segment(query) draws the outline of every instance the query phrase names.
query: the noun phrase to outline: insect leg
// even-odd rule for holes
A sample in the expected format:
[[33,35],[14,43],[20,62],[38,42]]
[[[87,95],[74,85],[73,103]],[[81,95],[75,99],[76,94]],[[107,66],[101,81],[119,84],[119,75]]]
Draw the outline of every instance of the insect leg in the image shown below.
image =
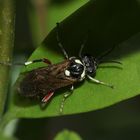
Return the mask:
[[65,100],[73,93],[74,87],[73,85],[72,85],[69,92],[64,93],[63,97],[60,107],[59,111],[61,115],[62,114],[64,106]]
[[101,84],[107,86],[111,88],[114,88],[114,86],[104,82],[98,80],[93,78],[94,77],[92,77],[88,75],[86,76],[92,81],[98,84]]
[[59,23],[57,23],[57,28],[56,37],[58,44],[58,45],[63,53],[66,59],[68,59],[69,58],[67,53],[64,48],[60,40],[59,35]]
[[49,64],[49,65],[52,64],[51,61],[45,58],[41,59],[38,59],[30,61],[25,62],[24,65],[26,66],[33,63],[42,62]]
[[44,104],[45,103],[53,96],[54,92],[51,92],[47,93],[47,95],[41,100]]
[[14,65],[22,65],[26,66],[33,63],[42,62],[49,64],[49,65],[52,64],[51,61],[45,58],[41,59],[38,59],[30,61],[28,61],[24,63],[20,63],[16,62],[18,63],[6,62],[0,62],[1,65],[11,66]]

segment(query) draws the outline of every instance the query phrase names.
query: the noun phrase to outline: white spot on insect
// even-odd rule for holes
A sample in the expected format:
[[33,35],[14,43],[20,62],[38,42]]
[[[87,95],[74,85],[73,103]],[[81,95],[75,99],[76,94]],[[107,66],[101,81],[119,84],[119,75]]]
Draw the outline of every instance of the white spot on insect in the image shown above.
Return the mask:
[[75,59],[75,62],[79,64],[83,65],[81,61],[79,59]]
[[79,59],[75,59],[75,62],[84,66],[84,69],[80,77],[80,81],[83,81],[81,80],[85,79],[86,72],[84,71],[86,71],[86,67],[84,65]]
[[85,74],[86,76],[85,69],[81,75],[81,80],[85,79]]
[[80,80],[78,81],[81,81],[85,79],[86,73],[86,68],[83,64],[84,68],[84,69],[80,77]]
[[80,77],[80,81],[83,81],[81,80],[85,79],[85,74],[86,76],[85,71],[85,67],[83,71],[83,72]]
[[70,71],[69,70],[65,70],[65,74],[66,76],[70,76]]
[[24,63],[26,64],[24,65],[28,65],[34,63],[31,61],[29,61]]

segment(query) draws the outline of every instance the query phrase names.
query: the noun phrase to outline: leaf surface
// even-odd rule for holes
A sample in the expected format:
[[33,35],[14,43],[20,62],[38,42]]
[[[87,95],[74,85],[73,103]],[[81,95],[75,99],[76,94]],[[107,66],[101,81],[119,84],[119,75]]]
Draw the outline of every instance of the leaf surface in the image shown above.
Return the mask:
[[[139,52],[140,40],[139,42],[140,34],[137,33],[140,31],[140,3],[135,0],[123,0],[125,1],[117,0],[112,1],[110,0],[99,0],[95,2],[91,1],[89,2],[76,11],[71,15],[67,17],[64,21],[60,23],[60,37],[66,50],[70,56],[76,56],[84,39],[89,29],[89,37],[86,45],[83,52],[85,53],[89,53],[96,57],[98,56],[110,48],[116,45],[116,48],[105,58],[108,60],[118,60],[124,64],[121,66],[117,64],[103,64],[98,69],[95,78],[105,82],[113,84],[115,86],[114,90],[105,86],[96,84],[86,80],[84,82],[76,84],[75,87],[74,93],[66,100],[63,113],[65,115],[70,114],[81,113],[95,110],[103,108],[124,100],[135,96],[140,93],[139,82],[140,84],[140,79],[139,75],[140,71],[140,50]],[[59,109],[62,99],[64,91],[56,91],[55,94],[56,96],[51,100],[46,109],[41,110],[37,102],[27,99],[21,97],[14,91],[10,99],[10,112],[16,117],[35,118],[44,117],[55,116],[59,115]],[[39,58],[48,58],[54,63],[60,62],[64,60],[63,56],[57,44],[56,37],[56,28],[54,28],[49,34],[44,41],[34,52],[29,59],[31,60]],[[43,63],[33,64],[22,71],[28,71],[44,65]]]
[[62,132],[58,133],[54,140],[82,140],[79,135],[72,131],[64,130]]

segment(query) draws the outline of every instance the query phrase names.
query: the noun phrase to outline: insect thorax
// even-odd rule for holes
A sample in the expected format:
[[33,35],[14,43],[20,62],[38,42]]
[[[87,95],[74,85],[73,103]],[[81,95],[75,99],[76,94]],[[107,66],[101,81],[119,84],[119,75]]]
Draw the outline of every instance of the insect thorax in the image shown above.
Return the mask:
[[65,75],[69,77],[75,78],[79,81],[82,81],[85,77],[85,70],[86,70],[84,65],[80,59],[78,58],[72,57],[68,59],[71,61],[69,62],[71,62],[69,67],[65,70]]

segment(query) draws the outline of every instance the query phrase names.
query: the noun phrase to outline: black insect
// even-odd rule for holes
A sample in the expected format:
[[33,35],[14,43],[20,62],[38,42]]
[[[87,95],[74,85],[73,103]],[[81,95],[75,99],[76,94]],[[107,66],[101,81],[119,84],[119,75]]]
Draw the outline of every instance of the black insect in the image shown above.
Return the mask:
[[[28,97],[40,97],[42,103],[46,103],[54,94],[57,90],[63,87],[70,86],[71,86],[70,90],[71,92],[64,93],[64,97],[62,103],[61,102],[60,112],[62,112],[64,104],[65,99],[73,92],[74,86],[73,85],[78,82],[80,82],[87,78],[91,80],[96,83],[105,85],[110,87],[113,88],[113,86],[93,78],[94,73],[95,74],[99,64],[103,63],[102,58],[109,53],[112,49],[108,51],[99,57],[97,58],[92,57],[94,56],[88,55],[82,55],[82,51],[87,39],[86,38],[84,42],[81,46],[80,52],[79,53],[79,57],[68,57],[68,55],[64,49],[62,44],[60,41],[58,33],[59,30],[57,30],[57,37],[58,45],[61,49],[66,59],[62,62],[56,64],[52,64],[47,58],[30,61],[25,63],[25,65],[28,65],[32,63],[39,62],[43,62],[49,64],[48,66],[35,69],[27,73],[20,83],[19,89],[19,93],[23,96]],[[110,62],[119,63],[121,62],[114,61],[108,61]],[[57,24],[57,29],[59,29],[59,24]]]

